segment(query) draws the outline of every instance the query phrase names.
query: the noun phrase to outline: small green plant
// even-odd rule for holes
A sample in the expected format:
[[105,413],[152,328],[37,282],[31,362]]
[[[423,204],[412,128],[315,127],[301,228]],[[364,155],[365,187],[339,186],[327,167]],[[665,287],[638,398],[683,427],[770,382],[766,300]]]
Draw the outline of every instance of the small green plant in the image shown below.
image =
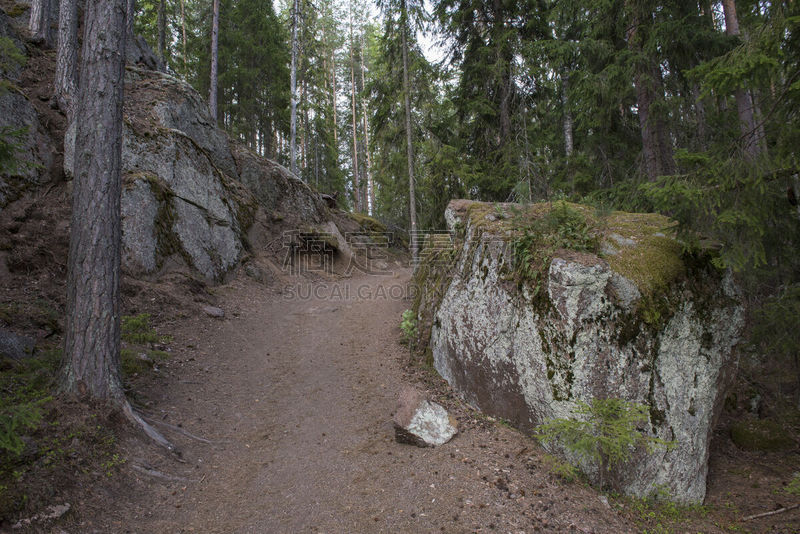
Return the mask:
[[534,295],[538,295],[551,260],[556,250],[563,249],[593,252],[597,250],[599,241],[595,231],[588,223],[584,214],[563,201],[556,201],[544,215],[529,222],[523,221],[521,214],[515,214],[514,219],[520,227],[517,236],[511,243],[513,255],[513,268],[518,280],[528,282],[532,288]]
[[550,472],[561,479],[565,482],[570,483],[575,482],[580,479],[581,475],[580,471],[576,467],[569,463],[564,461],[553,455],[545,455],[544,460]]
[[38,401],[7,407],[0,415],[0,448],[10,452],[16,455],[20,454],[26,445],[21,438],[20,432],[26,429],[33,429],[38,425],[42,417],[40,406],[50,398],[45,398]]
[[413,311],[408,309],[403,312],[400,327],[403,334],[403,341],[411,348],[413,348],[413,344],[417,337],[418,333],[418,329],[417,320]]
[[160,338],[156,332],[150,325],[150,315],[145,313],[134,316],[123,316],[122,321],[122,340],[128,343],[137,344],[156,343],[160,341]]
[[649,408],[645,405],[616,398],[609,399],[593,399],[590,404],[579,400],[573,412],[574,417],[555,419],[541,425],[537,428],[535,436],[543,443],[559,442],[569,451],[588,461],[599,463],[600,479],[600,487],[603,488],[608,478],[610,468],[626,462],[638,446],[645,446],[650,453],[658,447],[672,448],[675,442],[670,442],[648,435],[641,429],[649,419]]
[[153,346],[159,343],[166,343],[170,340],[169,336],[160,336],[150,324],[150,314],[142,314],[134,316],[122,316],[122,340],[125,346],[121,350],[121,363],[123,374],[127,376],[132,376],[142,372],[169,358],[168,353]]
[[795,472],[791,480],[784,489],[786,493],[796,496],[800,497],[800,472]]
[[127,460],[116,453],[113,453],[110,458],[102,463],[103,468],[107,477],[112,477],[117,468],[125,464]]

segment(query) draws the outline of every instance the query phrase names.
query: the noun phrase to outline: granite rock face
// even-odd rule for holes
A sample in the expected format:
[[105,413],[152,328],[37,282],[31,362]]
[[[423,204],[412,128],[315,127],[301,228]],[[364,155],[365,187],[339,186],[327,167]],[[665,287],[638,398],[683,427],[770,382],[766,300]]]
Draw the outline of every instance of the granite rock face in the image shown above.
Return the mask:
[[[607,257],[563,249],[554,251],[537,286],[519,281],[513,270],[513,225],[506,221],[499,224],[487,219],[485,204],[451,201],[445,217],[456,238],[448,264],[419,269],[420,274],[437,280],[421,280],[420,320],[429,325],[429,346],[435,368],[468,402],[527,431],[552,418],[569,417],[576,402],[600,398],[621,398],[650,406],[648,434],[677,443],[672,450],[636,451],[632,460],[612,473],[620,491],[642,497],[660,488],[667,488],[674,500],[700,503],[705,496],[709,440],[724,397],[724,389],[737,364],[733,350],[743,325],[743,312],[732,280],[709,265],[706,258],[682,258],[680,247],[662,232],[669,222],[660,216],[615,213],[600,234],[601,251],[609,233],[616,253]],[[598,465],[585,464],[580,467],[591,477],[598,478]]]
[[[168,258],[178,259],[211,280],[220,280],[238,264],[250,245],[246,236],[258,213],[290,212],[308,217],[308,221],[321,223],[327,216],[319,195],[282,167],[256,155],[243,147],[232,145],[224,132],[215,126],[204,100],[188,84],[170,75],[129,66],[126,72],[126,93],[122,156],[123,166],[123,268],[131,275],[146,275],[158,271]],[[71,125],[65,139],[65,173],[71,177],[74,166],[74,144],[75,128]]]
[[[0,211],[10,203],[19,198],[27,191],[47,183],[50,179],[48,172],[53,162],[53,149],[52,144],[44,129],[32,104],[15,86],[18,81],[21,66],[6,64],[0,67],[0,80],[9,84],[0,84],[0,131],[5,130],[18,132],[18,136],[10,137],[4,132],[4,141],[11,141],[17,145],[15,157],[21,162],[14,169],[0,170]],[[9,18],[0,9],[0,37],[4,38],[23,55],[26,53],[25,46],[15,31]]]

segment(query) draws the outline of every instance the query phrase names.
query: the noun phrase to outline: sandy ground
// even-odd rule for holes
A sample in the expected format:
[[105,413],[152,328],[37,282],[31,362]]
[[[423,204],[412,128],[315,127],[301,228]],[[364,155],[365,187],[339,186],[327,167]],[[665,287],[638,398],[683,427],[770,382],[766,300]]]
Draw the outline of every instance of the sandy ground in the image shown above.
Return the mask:
[[443,447],[423,449],[396,443],[391,420],[400,388],[410,382],[425,390],[408,366],[408,350],[400,344],[399,317],[410,303],[402,298],[410,273],[403,271],[393,276],[364,276],[343,281],[294,286],[282,295],[243,279],[221,289],[220,302],[227,314],[224,320],[203,317],[178,322],[173,330],[175,355],[162,374],[164,378],[139,397],[149,416],[181,448],[181,458],[131,445],[123,475],[103,488],[93,488],[78,506],[83,512],[74,527],[84,532],[325,533],[388,532],[635,532],[635,526],[602,502],[594,491],[580,484],[564,485],[547,471],[540,451],[527,436],[477,416],[443,390],[426,392],[446,405],[461,422],[459,435]]

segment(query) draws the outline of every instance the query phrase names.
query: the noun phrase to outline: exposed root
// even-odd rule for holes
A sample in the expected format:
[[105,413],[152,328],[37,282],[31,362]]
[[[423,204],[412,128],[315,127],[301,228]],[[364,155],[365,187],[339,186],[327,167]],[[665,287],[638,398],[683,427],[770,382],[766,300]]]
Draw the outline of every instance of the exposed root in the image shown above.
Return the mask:
[[190,438],[203,443],[212,445],[220,442],[214,442],[199,436],[195,435],[181,427],[170,424],[151,417],[149,420],[152,424],[156,424],[164,427]]
[[152,468],[135,464],[131,464],[131,467],[135,470],[146,475],[168,481],[175,482],[197,482],[199,480],[189,479],[182,477],[171,475],[166,474]]
[[142,429],[143,432],[156,443],[171,452],[176,452],[175,448],[165,437],[149,424],[140,416],[134,411],[129,402],[125,401],[122,406],[122,412],[130,422]]

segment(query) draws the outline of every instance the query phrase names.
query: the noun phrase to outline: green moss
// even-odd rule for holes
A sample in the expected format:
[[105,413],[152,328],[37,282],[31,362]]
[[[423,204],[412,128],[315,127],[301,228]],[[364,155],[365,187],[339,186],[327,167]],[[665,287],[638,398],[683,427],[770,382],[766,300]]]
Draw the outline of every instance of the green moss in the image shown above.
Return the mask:
[[10,18],[14,18],[18,17],[22,15],[30,8],[24,4],[14,3],[14,5],[5,12]]
[[732,423],[730,433],[732,441],[739,447],[745,450],[754,451],[773,451],[784,450],[794,447],[794,442],[783,427],[774,421],[767,419],[757,419],[749,418]]
[[361,226],[366,232],[372,233],[383,234],[387,232],[387,227],[381,222],[376,219],[360,213],[347,212],[346,215]]

